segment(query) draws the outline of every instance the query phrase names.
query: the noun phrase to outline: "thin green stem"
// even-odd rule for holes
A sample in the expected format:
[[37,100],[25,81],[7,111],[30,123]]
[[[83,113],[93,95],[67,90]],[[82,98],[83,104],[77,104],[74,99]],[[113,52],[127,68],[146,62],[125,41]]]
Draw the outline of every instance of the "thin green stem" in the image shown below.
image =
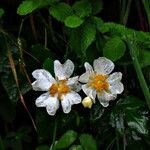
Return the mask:
[[120,18],[120,22],[124,25],[126,25],[128,18],[130,10],[131,2],[133,0],[123,0],[122,3],[121,7],[121,11],[120,15],[121,13]]
[[52,148],[52,149],[51,148],[51,146],[49,150],[54,150],[55,150],[55,142],[56,138],[57,126],[57,119],[55,118],[54,128],[53,135]]
[[116,140],[117,150],[120,150],[119,141],[118,135],[119,136],[116,130]]
[[135,43],[131,42],[127,37],[126,39],[127,45],[130,51],[130,53],[133,63],[135,69],[140,85],[142,89],[142,91],[146,100],[149,110],[150,108],[150,92],[146,82],[143,74],[138,60],[135,52],[137,48],[136,49]]
[[142,0],[144,8],[146,12],[149,26],[150,28],[150,4],[149,0]]
[[112,146],[116,139],[116,136],[107,147],[106,150],[109,150]]

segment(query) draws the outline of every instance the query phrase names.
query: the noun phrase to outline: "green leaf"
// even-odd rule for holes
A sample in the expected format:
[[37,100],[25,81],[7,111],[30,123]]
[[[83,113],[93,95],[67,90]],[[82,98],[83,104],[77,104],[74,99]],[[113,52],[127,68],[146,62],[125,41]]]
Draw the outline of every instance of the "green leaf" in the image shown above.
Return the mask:
[[70,147],[69,150],[83,150],[82,146],[80,145],[74,145]]
[[54,65],[54,61],[50,58],[48,58],[44,61],[43,66],[43,68],[47,70],[53,74],[54,68],[53,70]]
[[141,100],[137,98],[132,96],[128,96],[128,97],[119,100],[116,105],[113,109],[111,113],[110,124],[117,129],[118,132],[122,134],[124,133],[125,125],[126,123],[129,126],[128,129],[133,130],[139,133],[147,135],[146,134],[148,133],[147,124],[147,117],[145,117],[145,113],[147,112],[142,112],[143,109],[145,105],[145,103]]
[[[0,47],[1,51],[0,60],[0,80],[1,84],[7,93],[12,103],[16,104],[16,103],[19,99],[20,98],[14,77],[8,56],[8,50],[11,50],[12,54],[12,61],[14,61],[16,69],[17,77],[19,83],[19,87],[22,95],[31,90],[31,87],[24,73],[22,66],[22,61],[20,57],[20,53],[17,47],[11,45],[15,44],[16,43],[11,44],[13,43],[5,36],[1,34],[0,35]],[[23,71],[20,71],[21,70]]]
[[0,10],[0,18],[4,15],[4,11],[1,7]]
[[49,147],[45,145],[40,145],[42,146],[39,146],[35,149],[38,150],[49,150]]
[[101,27],[103,24],[104,23],[102,19],[98,17],[92,17],[92,19],[97,29],[97,30],[101,32]]
[[103,51],[103,55],[108,58],[112,60],[113,61],[115,61],[119,59],[124,55],[126,48],[125,43],[118,37],[113,37],[115,38],[111,38],[109,41],[108,40],[104,46]]
[[101,0],[88,0],[91,2],[92,6],[92,13],[95,14],[99,13],[103,8],[103,1]]
[[80,1],[75,2],[75,3],[72,8],[74,9],[72,10],[74,10],[76,15],[82,18],[90,15],[92,9],[91,5],[88,1],[82,0]]
[[66,26],[71,28],[75,28],[79,26],[83,23],[84,20],[83,20],[77,16],[75,15],[71,15],[73,16],[68,16],[65,20],[65,24]]
[[141,67],[145,67],[150,66],[150,51],[143,50],[141,56],[140,61],[139,59]]
[[139,109],[143,108],[145,106],[145,102],[136,97],[132,96],[126,96],[128,97],[119,100],[116,105],[116,109],[120,110],[124,109],[129,110],[133,110],[137,111]]
[[54,6],[50,7],[49,11],[51,15],[59,21],[64,22],[64,21],[66,18],[67,17],[73,14],[72,9],[68,4],[61,2],[63,3],[60,3]]
[[63,149],[68,147],[75,141],[77,137],[77,133],[76,132],[72,130],[69,130],[63,135],[62,136],[58,141],[56,144],[56,149]]
[[95,121],[99,120],[103,115],[104,113],[104,109],[105,111],[104,107],[103,107],[100,105],[98,104],[100,103],[93,105],[91,110],[90,113],[90,120],[94,122]]
[[126,113],[126,116],[125,116],[128,126],[132,129],[142,134],[147,135],[148,135],[148,129],[147,124],[148,118],[146,117],[145,116],[143,113],[141,113],[131,110],[129,112],[129,109]]
[[31,52],[32,56],[36,57],[34,58],[43,63],[48,57],[49,57],[53,58],[53,54],[50,50],[46,49],[43,45],[39,44],[34,44],[36,45],[32,45]]
[[95,39],[96,34],[96,30],[94,25],[90,23],[86,22],[88,23],[85,23],[78,28],[71,31],[70,40],[70,45],[72,48],[72,50],[73,48],[78,55],[80,53],[81,55],[80,56],[82,57],[86,55],[86,50],[92,43]]
[[47,5],[48,5],[47,1],[37,0],[39,1],[30,0],[26,0],[22,2],[19,6],[17,10],[17,14],[22,15],[26,15],[32,12],[37,9],[41,8]]
[[97,150],[97,147],[95,139],[90,135],[88,134],[83,134],[79,137],[80,141],[80,142],[82,146],[85,150]]
[[125,130],[124,121],[124,114],[121,113],[120,110],[115,109],[115,111],[114,109],[111,113],[110,119],[110,123],[112,126],[112,127],[116,128],[116,129],[122,136],[124,133],[124,128]]

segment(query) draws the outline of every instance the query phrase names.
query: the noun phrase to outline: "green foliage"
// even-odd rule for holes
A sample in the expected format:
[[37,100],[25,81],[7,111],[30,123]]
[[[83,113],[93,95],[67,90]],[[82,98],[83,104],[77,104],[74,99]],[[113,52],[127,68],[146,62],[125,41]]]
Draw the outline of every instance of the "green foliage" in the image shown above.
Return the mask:
[[44,1],[40,0],[37,1],[33,0],[26,0],[22,2],[19,6],[17,10],[17,13],[20,15],[26,15],[33,12],[34,11],[43,7],[47,6],[49,4],[48,1],[49,0]]
[[65,133],[64,132],[64,136],[63,134],[62,136],[58,141],[56,144],[56,149],[62,149],[66,148],[72,144],[76,139],[77,137],[77,133],[75,131],[69,130]]
[[57,3],[59,4],[50,7],[49,10],[50,14],[59,21],[62,21],[63,22],[66,18],[67,17],[73,14],[72,9],[68,4],[61,2],[63,3]]
[[71,28],[75,28],[79,26],[83,23],[84,20],[80,19],[79,17],[75,15],[70,15],[72,16],[68,16],[65,20],[65,22],[64,22],[66,26]]
[[92,43],[95,39],[96,34],[96,30],[94,25],[90,23],[84,23],[83,25],[78,28],[71,31],[70,40],[70,45],[72,48],[73,49],[77,52],[75,53],[80,53],[82,58],[83,55],[85,58],[86,54],[86,50]]
[[137,132],[138,133],[142,134],[147,135],[148,133],[147,119],[148,119],[145,115],[146,112],[145,111],[141,112],[140,110],[144,108],[145,103],[141,100],[135,97],[128,97],[124,99],[120,99],[117,104],[114,108],[111,114],[111,122],[110,122],[112,126],[116,128],[119,133],[123,135],[125,131],[125,124],[127,124],[130,130],[133,130]]
[[144,50],[146,51],[143,51],[141,55],[140,62],[141,67],[145,67],[150,66],[150,60],[149,62],[150,55],[150,51]]
[[0,10],[0,18],[4,15],[4,11],[1,7]]
[[99,13],[99,11],[100,13],[103,8],[103,1],[101,0],[89,0],[90,4],[91,2],[92,8],[92,12],[94,15]]
[[40,145],[42,146],[39,146],[35,149],[38,150],[49,150],[49,147],[45,145]]
[[72,8],[74,9],[72,10],[74,10],[76,15],[82,18],[85,17],[89,16],[91,13],[92,9],[91,5],[88,1],[84,0],[79,1],[75,2],[75,3]]
[[70,147],[69,150],[83,150],[82,146],[80,145],[74,145]]
[[[127,149],[147,150],[150,146],[149,127],[149,112],[145,100],[148,99],[145,95],[145,89],[141,80],[139,85],[138,79],[142,77],[149,86],[150,78],[149,62],[150,54],[150,46],[149,19],[142,15],[148,12],[148,0],[142,1],[144,6],[139,5],[138,0],[131,4],[134,11],[130,15],[130,21],[126,18],[127,23],[126,26],[120,24],[123,18],[120,18],[121,10],[128,10],[130,8],[124,5],[124,0],[119,4],[117,0],[109,2],[109,6],[104,0],[74,0],[70,1],[52,0],[21,0],[19,5],[11,0],[7,0],[2,5],[0,9],[0,99],[0,150],[8,149],[17,150],[52,150],[54,145],[55,149],[72,150]],[[59,101],[60,107],[57,111],[56,116],[49,116],[46,112],[46,108],[36,108],[35,103],[36,98],[44,92],[32,91],[31,84],[35,80],[32,76],[32,72],[36,69],[43,68],[47,70],[55,77],[54,70],[54,60],[59,60],[63,63],[65,60],[69,59],[73,61],[75,66],[74,76],[80,75],[85,71],[83,66],[86,60],[92,65],[94,59],[99,57],[106,57],[112,60],[115,64],[115,68],[117,72],[123,72],[122,81],[124,85],[124,93],[118,96],[115,101],[111,101],[107,108],[100,105],[96,97],[96,102],[91,109],[84,109],[83,105],[73,106],[69,114],[62,114],[61,101]],[[27,110],[21,105],[25,103],[36,123],[37,132],[34,129],[29,118]],[[135,44],[132,55],[127,41],[127,37],[130,42]],[[140,75],[136,72],[135,57],[140,71]],[[135,9],[140,16],[140,18],[133,16]],[[84,93],[80,91],[81,98],[85,97]],[[20,96],[24,98],[23,102],[20,101]],[[55,118],[58,122],[56,127]],[[146,80],[143,78],[146,74]],[[148,86],[147,93],[149,93]]]
[[54,67],[53,60],[51,58],[47,58],[44,62],[43,64],[43,68],[47,70],[53,74],[53,65]]
[[112,60],[113,61],[115,61],[119,59],[124,55],[126,47],[124,42],[118,37],[113,37],[115,38],[110,38],[112,39],[108,40],[104,46],[103,51],[103,55],[108,58]]
[[93,150],[97,150],[97,147],[95,139],[90,135],[88,134],[83,134],[79,137],[80,141],[80,142],[82,146],[85,150],[90,150],[88,149]]

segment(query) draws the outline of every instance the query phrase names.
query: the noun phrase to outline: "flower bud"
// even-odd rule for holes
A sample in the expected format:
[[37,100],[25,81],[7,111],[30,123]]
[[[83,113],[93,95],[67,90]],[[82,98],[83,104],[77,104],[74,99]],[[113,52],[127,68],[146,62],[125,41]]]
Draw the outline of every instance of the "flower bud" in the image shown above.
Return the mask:
[[89,97],[85,97],[82,102],[82,105],[86,108],[91,108],[93,103],[92,99]]

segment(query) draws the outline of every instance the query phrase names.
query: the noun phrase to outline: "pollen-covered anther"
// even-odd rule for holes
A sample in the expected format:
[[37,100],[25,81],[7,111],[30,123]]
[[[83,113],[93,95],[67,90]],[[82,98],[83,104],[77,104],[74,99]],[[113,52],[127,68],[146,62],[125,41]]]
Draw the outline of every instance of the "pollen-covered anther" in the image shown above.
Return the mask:
[[93,75],[90,77],[89,86],[97,90],[97,91],[108,90],[109,86],[109,83],[107,81],[107,75],[96,74],[94,75]]
[[56,93],[57,94],[58,94],[59,101],[60,100],[61,100],[63,95],[65,95],[70,92],[70,88],[69,87],[66,83],[66,80],[61,80],[56,83],[52,84],[52,85],[49,90],[50,94],[50,95],[54,97]]

